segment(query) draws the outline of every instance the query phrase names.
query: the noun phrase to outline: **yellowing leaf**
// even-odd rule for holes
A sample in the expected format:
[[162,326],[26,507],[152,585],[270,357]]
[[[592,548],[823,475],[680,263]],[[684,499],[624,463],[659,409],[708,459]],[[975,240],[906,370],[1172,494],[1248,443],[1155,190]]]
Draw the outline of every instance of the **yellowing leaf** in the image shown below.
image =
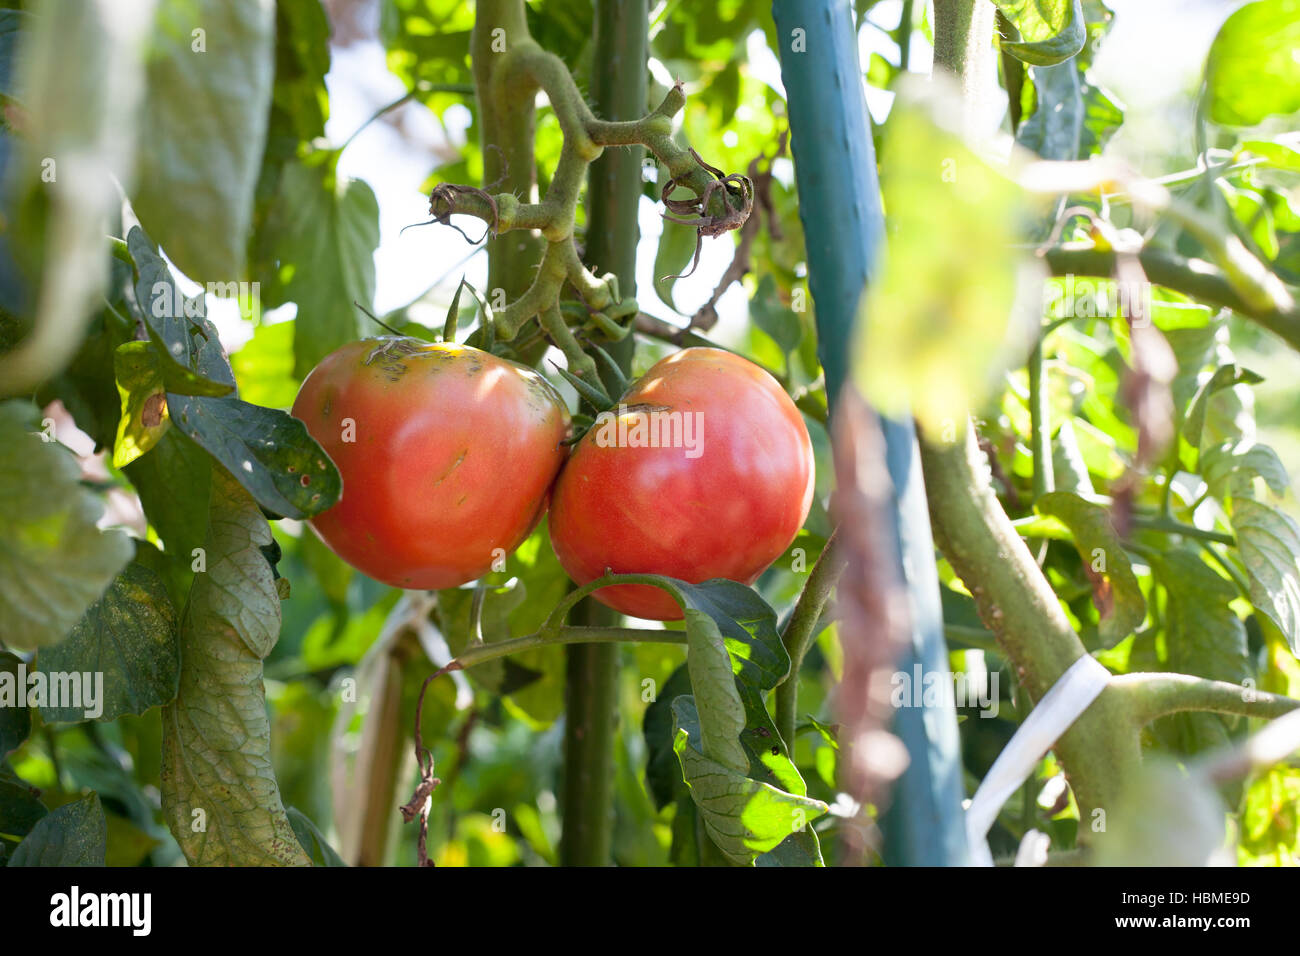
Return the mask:
[[870,283],[859,316],[853,345],[854,379],[866,398],[885,415],[901,417],[913,412],[932,438],[954,440],[963,430],[955,426],[999,382],[1006,367],[1021,362],[1041,310],[1041,296],[1032,299],[1033,309],[1023,313],[1016,309],[1018,256],[1014,248],[1021,190],[980,158],[955,134],[935,120],[936,105],[957,116],[960,109],[930,93],[926,99],[904,93],[896,103],[883,153],[882,180],[889,233],[883,273]]

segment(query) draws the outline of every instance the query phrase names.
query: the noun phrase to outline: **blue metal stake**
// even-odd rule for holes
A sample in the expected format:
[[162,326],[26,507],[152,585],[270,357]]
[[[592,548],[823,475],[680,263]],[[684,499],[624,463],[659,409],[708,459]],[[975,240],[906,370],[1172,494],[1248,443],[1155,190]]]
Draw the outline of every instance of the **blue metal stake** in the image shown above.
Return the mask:
[[[789,113],[800,213],[806,238],[810,289],[816,308],[819,357],[825,371],[830,409],[849,374],[851,334],[860,297],[884,250],[884,226],[870,122],[863,90],[852,11],[849,0],[775,0],[773,6]],[[893,729],[907,747],[911,763],[893,789],[889,808],[882,821],[885,862],[894,865],[964,865],[970,861],[964,827],[962,765],[955,711],[949,706],[899,708]],[[911,421],[883,421],[888,467],[894,490],[899,565],[909,593],[912,623],[911,645],[899,667],[910,676],[919,662],[924,674],[949,672],[932,539],[915,431]]]

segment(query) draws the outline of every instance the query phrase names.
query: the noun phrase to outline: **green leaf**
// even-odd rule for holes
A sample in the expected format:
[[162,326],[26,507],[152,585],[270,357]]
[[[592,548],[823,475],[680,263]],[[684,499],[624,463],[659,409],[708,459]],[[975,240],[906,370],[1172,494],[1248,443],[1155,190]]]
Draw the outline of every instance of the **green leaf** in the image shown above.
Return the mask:
[[691,693],[691,679],[685,664],[676,668],[657,693],[656,698],[646,709],[643,721],[643,733],[647,750],[646,773],[647,788],[657,807],[662,809],[677,800],[685,788],[681,768],[673,749],[674,733],[671,707],[674,698]]
[[270,529],[254,501],[224,469],[214,468],[205,571],[196,575],[181,627],[182,664],[179,694],[163,711],[162,804],[167,823],[191,865],[310,865],[283,808],[271,761],[270,729],[263,687],[263,661],[278,640],[280,607],[271,568],[261,550],[273,541]]
[[731,770],[743,773],[748,769],[749,761],[739,737],[745,729],[745,711],[733,678],[731,660],[717,624],[705,612],[689,607],[684,610],[686,630],[688,638],[688,666],[693,694],[701,711],[700,734],[703,752],[707,757]]
[[324,126],[328,113],[328,93],[323,80],[330,67],[330,22],[323,5],[315,0],[280,0],[276,5],[277,60],[273,93],[273,107],[268,139],[276,134],[279,123],[285,127],[282,136],[296,145],[298,141],[309,141],[324,135]]
[[1082,158],[1100,154],[1114,133],[1120,128],[1124,121],[1124,110],[1104,90],[1088,82],[1085,74],[1082,85],[1084,109],[1079,153]]
[[205,317],[205,299],[187,297],[181,292],[167,264],[157,252],[149,236],[140,227],[132,227],[127,236],[128,248],[136,265],[139,276],[134,288],[136,299],[152,344],[156,349],[167,391],[187,395],[223,396],[235,391],[235,381],[221,348],[217,330]]
[[674,749],[681,763],[684,776],[711,840],[734,865],[753,865],[756,858],[775,849],[793,833],[806,831],[809,822],[827,812],[829,808],[820,801],[783,791],[769,784],[752,779],[704,755],[701,729],[693,698],[685,695],[675,699],[672,705],[674,721]]
[[1297,825],[1297,809],[1300,805],[1300,770],[1286,766],[1277,766],[1259,775],[1250,786],[1243,801],[1240,817],[1241,831],[1239,849],[1241,865],[1263,865],[1282,866],[1291,865],[1300,853],[1300,829]]
[[1300,173],[1300,150],[1290,143],[1274,142],[1259,140],[1250,140],[1242,143],[1238,146],[1238,151],[1246,151],[1267,160],[1269,164],[1276,168]]
[[796,313],[778,298],[774,277],[770,273],[763,276],[750,303],[749,312],[751,320],[777,344],[786,357],[797,349],[803,337],[803,327]]
[[373,253],[379,243],[378,204],[369,186],[363,182],[339,177],[336,170],[337,153],[309,165],[298,161],[285,166],[279,192],[266,225],[267,241],[279,263],[278,288],[269,290],[270,302],[292,301],[298,304],[294,342],[295,376],[303,379],[328,353],[362,336],[361,315],[354,302],[369,307],[373,301],[375,285]]
[[295,807],[289,807],[286,813],[294,834],[303,850],[308,854],[314,866],[333,867],[346,867],[347,865],[327,841],[315,824],[303,813]]
[[659,299],[675,311],[679,311],[673,299],[673,288],[682,273],[686,271],[693,258],[698,242],[697,232],[695,228],[670,221],[665,218],[653,266],[654,287]]
[[1056,516],[1069,528],[1093,589],[1093,600],[1099,615],[1099,635],[1105,647],[1110,647],[1136,630],[1145,618],[1146,608],[1144,597],[1128,556],[1105,508],[1090,502],[1071,492],[1060,491],[1045,494],[1035,502],[1035,508],[1040,514]]
[[0,621],[4,622],[3,640],[9,647],[27,650],[60,642],[131,557],[131,540],[120,531],[102,532],[95,525],[104,509],[98,498],[80,485],[80,472],[73,455],[65,448],[29,432],[31,407],[18,400],[0,404],[0,473]]
[[304,424],[283,411],[256,406],[236,398],[187,397],[168,394],[168,401],[173,424],[234,474],[263,507],[279,516],[302,519],[322,512],[336,503],[342,491],[342,480],[336,467],[308,432]]
[[[765,695],[789,674],[790,662],[777,629],[775,613],[752,588],[720,578],[697,585],[667,578],[663,579],[685,612],[688,635],[688,664],[693,689],[703,696],[694,699],[699,721],[710,726],[701,744],[717,748],[724,758],[711,751],[705,751],[715,762],[801,798],[807,793],[807,786],[790,758],[787,742],[782,739],[765,705]],[[717,644],[719,636],[728,655],[736,693],[744,710],[738,731],[735,700],[719,679]],[[790,835],[791,842],[799,844],[796,857],[822,861],[816,835],[809,827]],[[748,765],[743,769],[732,743],[737,733]]]
[[1068,60],[1082,50],[1087,38],[1086,24],[1080,0],[994,0],[995,5],[1016,28],[1020,36],[1018,41],[1001,41],[1001,48],[1024,62],[1037,66],[1049,66]]
[[162,370],[158,355],[149,342],[133,341],[122,344],[114,353],[114,368],[122,408],[112,460],[114,467],[123,468],[155,446],[170,425]]
[[[19,682],[19,668],[24,662],[14,654],[0,651],[0,675],[9,675],[8,677],[0,676],[0,759],[16,749],[29,737],[31,730],[31,712],[26,705],[28,688],[26,682]],[[8,697],[11,689],[13,698]]]
[[230,357],[232,368],[239,387],[239,395],[246,401],[263,407],[289,409],[297,396],[299,383],[294,376],[293,344],[296,324],[294,320],[259,325],[250,340]]
[[41,707],[44,721],[114,720],[124,714],[142,714],[150,708],[170,702],[176,695],[180,664],[176,612],[158,575],[141,564],[131,563],[115,579],[103,597],[88,609],[65,642],[38,652],[37,670],[46,675],[52,689],[58,673],[94,673],[97,682],[102,675],[102,690],[95,704],[100,713],[87,717],[86,707]]
[[183,273],[199,282],[236,280],[242,275],[254,192],[261,163],[275,69],[274,6],[261,0],[189,0],[183,3],[160,3],[147,64],[147,89],[143,117],[147,132],[139,160],[139,184],[134,196],[134,210]]
[[[0,832],[20,839],[26,836],[39,821],[47,815],[48,811],[40,801],[40,791],[11,773],[7,765],[0,763]],[[0,867],[4,864],[11,851],[16,849],[16,845],[0,837]],[[0,725],[5,720],[0,713]],[[4,745],[0,744],[0,753]]]
[[70,867],[105,866],[107,825],[98,795],[92,792],[85,797],[62,806],[40,819],[15,850],[9,862],[10,867]]
[[1211,493],[1219,499],[1255,497],[1253,486],[1255,478],[1262,478],[1275,495],[1283,495],[1290,486],[1290,479],[1283,464],[1275,451],[1269,446],[1247,440],[1236,443],[1223,443],[1204,450],[1200,456],[1199,469]]
[[1255,125],[1271,114],[1288,114],[1300,110],[1300,62],[1294,55],[1300,47],[1300,0],[1260,0],[1245,5],[1228,17],[1214,39],[1207,59],[1206,76],[1210,119],[1219,124],[1244,126]]
[[193,551],[204,543],[207,531],[209,490],[211,482],[211,457],[176,428],[165,433],[149,455],[136,460],[125,469],[141,500],[146,517],[164,544],[166,556],[189,571],[194,556]]
[[1182,437],[1195,448],[1199,448],[1201,442],[1210,398],[1218,392],[1242,384],[1253,385],[1263,381],[1262,377],[1251,371],[1235,365],[1225,365],[1217,368],[1215,372],[1200,385],[1190,404],[1182,429]]
[[1300,652],[1300,527],[1288,514],[1270,505],[1247,498],[1233,498],[1231,502],[1231,523],[1236,540],[1237,549],[1247,573],[1251,600],[1255,608],[1272,620],[1285,636],[1293,652]]
[[1072,160],[1079,157],[1083,120],[1083,98],[1079,71],[1072,61],[1051,66],[1031,68],[1037,95],[1037,106],[1034,112],[1021,127],[1016,137],[1017,142],[1046,159],[1059,160]]
[[1022,362],[1038,313],[1015,308],[1021,193],[1019,188],[973,153],[956,133],[939,124],[939,118],[962,114],[959,107],[911,83],[902,85],[890,118],[888,139],[883,148],[881,182],[890,221],[889,251],[880,279],[869,284],[852,342],[855,382],[868,400],[884,415],[906,417],[913,413],[928,432],[942,434],[1001,383],[1005,370]]
[[1172,550],[1150,555],[1151,565],[1168,594],[1165,612],[1166,640],[1166,665],[1169,670],[1221,681],[1239,682],[1250,676],[1245,625],[1229,605],[1238,595],[1236,587],[1213,569],[1194,550]]
[[1052,449],[1053,473],[1056,490],[1071,492],[1086,498],[1095,494],[1088,468],[1077,439],[1074,427],[1070,419],[1066,419],[1062,423],[1054,439]]

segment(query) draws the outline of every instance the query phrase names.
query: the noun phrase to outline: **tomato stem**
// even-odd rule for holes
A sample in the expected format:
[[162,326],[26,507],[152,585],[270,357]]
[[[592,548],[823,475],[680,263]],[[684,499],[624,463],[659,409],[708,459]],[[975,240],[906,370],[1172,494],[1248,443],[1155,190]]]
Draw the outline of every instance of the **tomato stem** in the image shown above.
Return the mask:
[[778,731],[793,755],[798,688],[798,673],[808,649],[817,633],[817,624],[829,600],[831,592],[845,567],[845,558],[835,546],[836,532],[833,532],[814,566],[793,610],[782,631],[781,639],[790,657],[791,665],[788,674],[775,688],[775,718]]
[[553,630],[542,629],[529,635],[504,641],[486,643],[468,648],[443,669],[447,671],[463,669],[505,656],[544,646],[590,643],[594,644],[651,642],[685,644],[686,632],[648,628],[590,626],[564,626]]

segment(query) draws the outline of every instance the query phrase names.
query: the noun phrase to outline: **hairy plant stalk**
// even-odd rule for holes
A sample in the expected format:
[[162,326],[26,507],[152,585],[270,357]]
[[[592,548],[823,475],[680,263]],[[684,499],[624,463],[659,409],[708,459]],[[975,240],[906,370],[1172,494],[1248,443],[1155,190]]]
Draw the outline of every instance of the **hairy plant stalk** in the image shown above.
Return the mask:
[[[565,755],[560,860],[563,865],[605,865],[611,862],[613,813],[614,751],[618,726],[619,646],[589,643],[566,647],[566,694]],[[635,296],[635,268],[638,240],[637,209],[641,192],[641,148],[635,144],[606,151],[594,145],[592,131],[600,132],[594,116],[577,109],[565,111],[565,148],[575,141],[593,161],[582,166],[588,172],[586,261],[593,274],[613,275],[622,296]],[[648,6],[644,0],[597,0],[591,94],[594,109],[612,123],[641,117],[646,107]],[[579,623],[597,627],[614,626],[621,617],[614,611],[588,598],[575,611]],[[630,371],[635,339],[629,335],[610,344],[609,351],[625,377]],[[562,67],[548,89],[573,83]],[[583,368],[583,377],[601,381],[594,363]],[[554,328],[551,335],[560,343],[566,340],[568,329]],[[564,349],[567,356],[585,355],[576,342]],[[613,370],[602,381],[607,390],[615,391]]]

